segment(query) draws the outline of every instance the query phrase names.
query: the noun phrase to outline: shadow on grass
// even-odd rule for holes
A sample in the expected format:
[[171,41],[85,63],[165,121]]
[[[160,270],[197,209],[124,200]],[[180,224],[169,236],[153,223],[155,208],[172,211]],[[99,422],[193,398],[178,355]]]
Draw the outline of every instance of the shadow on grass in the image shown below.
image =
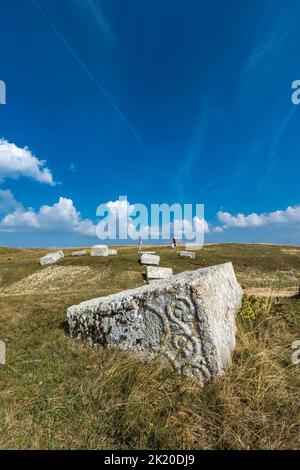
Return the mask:
[[59,325],[59,328],[64,331],[65,335],[69,337],[70,335],[69,325],[67,320],[63,320]]

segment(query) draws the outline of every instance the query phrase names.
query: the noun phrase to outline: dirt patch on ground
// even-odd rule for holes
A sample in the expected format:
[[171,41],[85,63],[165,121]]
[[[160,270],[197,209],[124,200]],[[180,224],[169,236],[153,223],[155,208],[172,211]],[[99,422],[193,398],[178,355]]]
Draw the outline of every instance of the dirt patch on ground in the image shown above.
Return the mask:
[[299,249],[295,248],[281,248],[281,252],[288,254],[295,255],[300,255],[300,247]]
[[277,290],[277,289],[272,290],[269,288],[248,288],[247,287],[246,292],[248,295],[252,295],[258,297],[294,297],[298,295],[299,293],[298,289],[293,289],[287,290],[281,289]]
[[21,280],[12,284],[8,287],[0,289],[0,295],[14,295],[29,294],[46,291],[49,292],[67,290],[90,286],[94,286],[100,283],[105,277],[109,278],[109,268],[104,268],[100,271],[87,266],[80,267],[76,266],[52,266],[32,274]]
[[96,287],[105,291],[108,286],[109,288],[118,287],[124,289],[143,284],[142,273],[133,270],[117,271],[115,273],[111,267],[101,267],[101,270],[93,267],[85,266],[51,266],[34,273],[6,287],[0,288],[0,296],[6,296],[56,292],[64,292],[72,290],[77,290]]

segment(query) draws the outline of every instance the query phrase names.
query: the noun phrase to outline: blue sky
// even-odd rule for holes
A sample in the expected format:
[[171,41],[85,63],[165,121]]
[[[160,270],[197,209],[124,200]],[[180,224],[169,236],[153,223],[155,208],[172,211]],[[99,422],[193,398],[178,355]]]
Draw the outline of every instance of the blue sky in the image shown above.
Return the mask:
[[6,104],[0,108],[0,245],[33,246],[85,245],[98,242],[93,233],[97,205],[126,195],[131,203],[204,203],[207,224],[206,242],[268,242],[300,244],[299,150],[300,108],[291,103],[291,83],[300,77],[300,4],[298,0],[150,0],[1,0],[0,79],[6,82]]

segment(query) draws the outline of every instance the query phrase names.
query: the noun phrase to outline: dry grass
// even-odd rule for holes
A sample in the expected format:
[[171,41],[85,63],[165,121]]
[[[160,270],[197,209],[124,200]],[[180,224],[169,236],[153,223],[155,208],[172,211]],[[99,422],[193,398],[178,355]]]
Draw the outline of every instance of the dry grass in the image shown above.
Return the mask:
[[34,273],[28,276],[23,279],[13,283],[7,287],[0,289],[0,295],[20,295],[47,292],[51,292],[67,290],[77,290],[82,288],[82,283],[84,282],[85,287],[93,287],[109,277],[109,268],[101,271],[92,268],[88,266],[64,266],[54,265]]
[[[232,363],[225,376],[201,389],[197,382],[175,374],[165,366],[155,363],[143,364],[134,356],[128,356],[112,350],[93,351],[83,344],[70,339],[65,328],[65,311],[68,306],[85,299],[143,283],[143,268],[139,265],[136,250],[127,247],[120,250],[119,257],[66,259],[53,268],[47,289],[48,267],[40,269],[35,260],[40,253],[33,250],[12,251],[0,250],[0,272],[3,272],[2,289],[7,294],[0,296],[0,337],[7,342],[8,361],[6,367],[0,367],[0,447],[5,449],[62,448],[79,449],[103,448],[193,449],[282,449],[300,447],[299,366],[291,366],[291,343],[300,338],[300,300],[296,298],[260,298],[245,296],[243,309],[238,316],[237,346]],[[168,249],[159,249],[163,265],[173,267],[176,272],[233,259],[240,278],[249,289],[258,287],[253,272],[270,279],[272,289],[296,289],[294,276],[290,282],[285,272],[299,273],[300,261],[281,251],[281,247],[245,247],[239,246],[211,246],[197,254],[196,260],[182,259]],[[252,273],[247,278],[244,271]],[[20,295],[14,295],[17,287]]]

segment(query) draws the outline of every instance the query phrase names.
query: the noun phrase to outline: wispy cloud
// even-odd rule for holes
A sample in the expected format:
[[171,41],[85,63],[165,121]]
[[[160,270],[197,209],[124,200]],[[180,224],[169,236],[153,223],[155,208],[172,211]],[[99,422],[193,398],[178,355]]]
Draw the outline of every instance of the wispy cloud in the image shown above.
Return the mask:
[[266,170],[263,175],[259,184],[260,188],[264,186],[270,175],[272,171],[278,163],[281,157],[278,154],[278,150],[283,136],[293,116],[297,106],[292,106],[282,121],[280,125],[276,130],[273,136],[270,149],[267,155],[268,166]]
[[83,2],[80,0],[80,5],[86,7],[90,12],[92,17],[96,23],[104,38],[109,47],[113,46],[114,48],[117,44],[117,37],[108,19],[105,15],[103,10],[100,6],[99,3],[94,0],[86,0]]
[[285,82],[283,66],[288,55],[296,30],[297,23],[290,9],[285,3],[278,4],[274,9],[274,2],[270,1],[266,6],[256,30],[249,42],[252,46],[241,67],[239,78],[237,82],[235,99],[236,113],[248,124],[249,116],[254,118],[250,122],[249,129],[245,130],[246,139],[241,145],[241,158],[237,160],[226,189],[222,191],[222,195],[229,192],[235,184],[239,185],[241,180],[248,177],[259,166],[260,174],[255,176],[257,183],[256,187],[258,191],[263,189],[273,171],[280,161],[280,146],[295,111],[295,106],[291,106],[288,91],[289,83]]
[[76,173],[77,169],[77,167],[72,161],[69,168],[72,173]]
[[204,103],[197,120],[192,138],[190,142],[189,148],[187,153],[182,160],[182,162],[178,169],[174,178],[173,183],[177,190],[179,199],[183,199],[185,188],[187,187],[189,179],[193,171],[195,165],[199,166],[200,160],[205,157],[205,139],[210,117],[210,111],[207,99]]
[[[287,28],[287,23],[291,24],[291,20],[290,9],[286,8],[284,4],[280,5],[278,10],[274,9],[273,1],[270,1],[266,6],[262,14],[256,34],[253,46],[244,63],[243,72],[246,75],[254,71],[259,67],[266,71],[266,67],[271,62],[275,55],[281,54],[285,48],[286,42],[291,32],[291,28]],[[273,61],[275,66],[276,62],[277,61]]]
[[148,151],[137,132],[126,117],[107,90],[100,83],[82,60],[74,49],[57,28],[53,22],[45,11],[39,4],[36,0],[31,0],[40,13],[44,18],[50,27],[65,47],[73,57],[77,63],[82,69],[101,94],[105,97],[117,114],[143,149],[147,152]]

